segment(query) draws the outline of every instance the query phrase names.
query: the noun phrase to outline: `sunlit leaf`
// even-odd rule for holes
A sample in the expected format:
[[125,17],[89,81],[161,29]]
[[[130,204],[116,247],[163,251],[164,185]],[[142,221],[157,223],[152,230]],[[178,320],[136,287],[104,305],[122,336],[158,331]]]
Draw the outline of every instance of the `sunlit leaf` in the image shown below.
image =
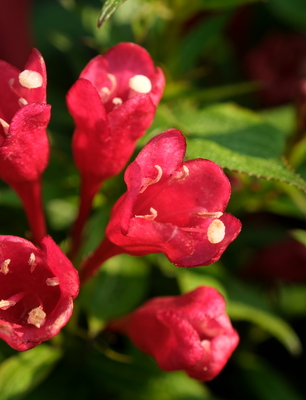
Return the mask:
[[106,0],[101,10],[98,20],[98,27],[101,27],[104,22],[108,20],[121,4],[127,0]]
[[9,358],[2,363],[0,367],[0,400],[16,400],[20,398],[45,379],[55,364],[59,359],[61,355],[61,351],[46,345],[41,345],[28,351]]

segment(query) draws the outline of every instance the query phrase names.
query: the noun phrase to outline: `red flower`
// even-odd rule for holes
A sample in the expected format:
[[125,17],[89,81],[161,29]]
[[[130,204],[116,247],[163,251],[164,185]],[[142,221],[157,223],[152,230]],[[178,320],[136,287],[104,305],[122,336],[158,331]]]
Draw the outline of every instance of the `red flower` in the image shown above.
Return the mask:
[[79,279],[76,271],[70,262],[48,235],[41,241],[41,250],[28,241],[14,236],[0,236],[0,337],[15,349],[21,351],[30,349],[55,336],[67,322],[71,315],[73,307],[73,299],[77,296],[79,288]]
[[127,333],[131,340],[139,349],[155,358],[160,368],[167,371],[184,370],[190,377],[203,381],[211,380],[218,375],[239,343],[239,336],[233,328],[225,310],[225,302],[222,296],[213,288],[201,286],[189,293],[174,297],[160,297],[148,301],[129,316],[110,324],[110,328]]
[[230,195],[230,184],[222,169],[210,160],[198,159],[183,162],[186,146],[185,138],[179,131],[171,129],[152,139],[139,154],[135,161],[126,169],[125,178],[128,188],[127,192],[118,200],[113,209],[106,233],[110,241],[121,247],[124,252],[134,255],[144,255],[152,253],[163,252],[176,266],[190,267],[207,265],[217,261],[230,242],[236,238],[241,228],[241,222],[231,215],[223,213],[227,205]]
[[18,193],[22,200],[36,241],[39,242],[45,234],[45,229],[40,196],[40,181],[42,173],[47,166],[49,154],[49,145],[46,130],[50,117],[50,105],[46,105],[46,71],[44,61],[41,55],[37,50],[33,49],[22,72],[4,61],[0,61],[0,177]]
[[152,122],[157,105],[162,95],[164,84],[164,76],[161,70],[155,67],[149,54],[141,47],[132,43],[120,43],[112,48],[103,56],[99,55],[90,61],[68,93],[67,98],[68,107],[76,125],[72,144],[74,160],[82,176],[81,203],[79,217],[75,227],[74,239],[77,241],[90,210],[92,200],[104,180],[119,173],[123,168],[134,151],[137,139],[143,135]]
[[82,175],[95,177],[100,182],[120,172],[127,162],[135,147],[136,140],[142,136],[153,120],[156,107],[161,97],[164,86],[164,77],[162,72],[159,68],[155,68],[151,58],[144,49],[134,43],[120,43],[109,50],[104,56],[100,55],[91,60],[82,72],[80,77],[67,94],[67,105],[76,125],[73,140],[73,153],[76,164]]

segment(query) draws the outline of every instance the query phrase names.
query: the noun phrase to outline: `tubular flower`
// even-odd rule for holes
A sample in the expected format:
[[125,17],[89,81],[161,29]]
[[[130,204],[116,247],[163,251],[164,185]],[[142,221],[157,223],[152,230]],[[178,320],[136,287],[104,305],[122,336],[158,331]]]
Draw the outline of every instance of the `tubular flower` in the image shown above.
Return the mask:
[[48,235],[41,241],[41,249],[36,247],[29,241],[13,236],[0,236],[0,337],[15,349],[21,351],[30,349],[55,336],[67,322],[71,315],[73,307],[73,299],[77,296],[79,288],[79,279],[76,271],[70,262]]
[[201,286],[191,292],[178,296],[156,298],[148,301],[121,322],[120,320],[110,324],[110,328],[127,333],[131,340],[139,349],[155,358],[160,368],[167,371],[184,370],[190,377],[203,381],[209,381],[218,375],[225,365],[238,344],[239,336],[233,328],[225,310],[225,302],[222,296],[213,288]]
[[74,160],[82,176],[88,176],[96,177],[100,182],[120,172],[127,162],[135,147],[136,140],[141,137],[152,122],[157,105],[162,95],[164,84],[164,76],[161,70],[155,67],[149,54],[141,47],[133,43],[120,43],[112,48],[103,56],[99,55],[90,61],[68,93],[67,98],[67,105],[76,125],[72,143]]
[[203,159],[196,159],[182,162],[186,148],[186,140],[178,130],[171,129],[152,139],[139,154],[135,161],[128,166],[125,175],[125,181],[127,185],[127,191],[117,202],[112,210],[110,222],[107,227],[106,234],[110,241],[121,248],[122,252],[134,255],[143,255],[162,252],[176,265],[182,267],[191,267],[210,264],[217,261],[230,242],[234,240],[241,229],[241,222],[231,215],[223,213],[229,200],[230,194],[230,184],[221,167],[211,161]]
[[47,166],[49,154],[49,145],[46,130],[50,117],[50,105],[46,105],[46,71],[44,61],[41,55],[37,50],[33,49],[22,72],[8,63],[0,60],[0,89],[1,93],[0,100],[0,177],[18,193],[24,205],[35,239],[38,243],[45,234],[44,220],[42,211],[40,195],[40,181],[42,173]]
[[74,120],[76,127],[73,137],[72,148],[75,163],[81,174],[81,200],[78,217],[72,231],[73,245],[71,257],[77,252],[81,241],[81,233],[91,208],[92,201],[104,180],[119,173],[123,168],[134,151],[137,139],[141,137],[152,123],[157,105],[162,95],[164,84],[164,76],[161,69],[155,67],[149,54],[141,47],[133,43],[120,43],[112,48],[103,56],[99,55],[90,61],[68,93],[67,98],[68,109]]

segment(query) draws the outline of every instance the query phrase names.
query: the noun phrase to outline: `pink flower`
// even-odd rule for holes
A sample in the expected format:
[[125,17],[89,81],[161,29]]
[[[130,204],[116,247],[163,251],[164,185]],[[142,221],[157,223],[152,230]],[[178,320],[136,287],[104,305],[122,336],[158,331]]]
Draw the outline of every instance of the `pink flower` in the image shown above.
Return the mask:
[[237,332],[233,329],[230,321],[225,311],[225,302],[222,296],[213,288],[201,286],[189,293],[179,296],[156,298],[148,301],[131,314],[123,319],[110,323],[110,328],[119,331],[127,333],[131,340],[139,349],[155,358],[160,368],[167,371],[183,370],[192,378],[203,381],[211,380],[217,376],[225,365],[238,344],[239,338]]
[[50,117],[50,105],[46,105],[46,71],[44,61],[41,55],[37,50],[33,49],[22,72],[4,61],[0,61],[0,177],[18,193],[24,205],[35,240],[39,242],[45,234],[45,226],[40,197],[40,181],[42,173],[47,166],[49,155],[49,145],[46,130]]
[[125,181],[127,185],[127,191],[117,202],[113,208],[110,221],[106,230],[106,234],[109,240],[122,248],[122,252],[134,255],[143,255],[162,252],[177,266],[190,267],[210,264],[218,260],[230,242],[234,240],[241,229],[241,222],[231,215],[224,212],[230,197],[230,184],[222,169],[210,160],[198,159],[182,162],[186,149],[185,139],[179,131],[171,129],[152,139],[139,154],[135,161],[128,166],[125,175]]
[[72,253],[75,253],[79,245],[81,232],[88,216],[94,195],[96,194],[104,180],[119,173],[123,168],[134,151],[137,141],[145,132],[152,122],[155,114],[156,107],[162,95],[164,84],[164,76],[161,70],[155,67],[149,54],[141,47],[133,43],[120,43],[112,48],[103,56],[99,55],[90,61],[68,93],[67,98],[67,105],[76,125],[72,146],[74,159],[82,177],[81,190],[81,201],[79,215],[75,225],[73,234],[74,246]]
[[67,322],[71,315],[73,307],[73,299],[77,296],[79,288],[78,274],[70,262],[48,235],[41,241],[41,249],[36,247],[29,241],[13,236],[0,236],[0,337],[15,349],[21,351],[30,349],[55,336]]

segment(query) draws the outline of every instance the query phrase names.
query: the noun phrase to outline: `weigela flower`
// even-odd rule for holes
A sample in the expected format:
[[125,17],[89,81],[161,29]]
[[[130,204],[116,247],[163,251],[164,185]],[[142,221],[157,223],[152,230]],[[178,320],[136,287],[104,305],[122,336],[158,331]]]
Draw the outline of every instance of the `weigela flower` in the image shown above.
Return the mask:
[[[225,302],[222,296],[213,288],[201,286],[189,293],[179,296],[156,298],[148,301],[130,315],[125,318],[123,326],[120,330],[128,334],[131,340],[139,349],[155,358],[160,368],[167,371],[183,370],[192,378],[203,381],[211,380],[218,375],[225,365],[238,344],[239,336],[233,328],[225,310]],[[116,328],[116,321],[114,327]]]
[[73,138],[72,148],[75,162],[82,176],[89,176],[94,177],[100,182],[120,172],[127,162],[135,147],[136,140],[141,137],[152,122],[157,105],[162,95],[164,84],[164,75],[160,69],[155,67],[149,54],[141,47],[133,43],[120,43],[112,48],[103,56],[99,55],[90,61],[68,93],[67,98],[67,104],[76,126]]
[[46,71],[44,61],[41,55],[37,50],[33,49],[22,72],[4,61],[0,61],[0,177],[18,193],[24,205],[35,240],[39,242],[45,234],[44,218],[41,205],[40,190],[40,181],[42,173],[47,166],[49,154],[49,145],[46,130],[50,117],[50,105],[46,104]]
[[203,159],[198,159],[182,162],[186,149],[186,140],[178,130],[171,129],[153,138],[144,148],[128,167],[125,174],[125,181],[127,185],[127,191],[117,202],[112,211],[110,221],[106,230],[106,235],[110,241],[121,248],[122,252],[134,255],[143,255],[154,253],[163,252],[175,265],[185,267],[204,266],[217,261],[230,242],[235,239],[241,229],[241,222],[231,215],[224,212],[230,197],[230,184],[221,167],[211,161]]
[[31,242],[14,236],[0,236],[0,337],[15,349],[21,351],[30,349],[55,336],[67,322],[71,315],[73,307],[73,299],[77,296],[79,288],[79,279],[76,271],[70,262],[48,235],[43,239],[39,248],[35,247]]
[[0,100],[0,177],[10,185],[26,181],[33,181],[39,179],[42,173],[47,166],[49,154],[49,145],[46,132],[46,128],[50,118],[50,105],[46,105],[46,71],[44,61],[40,53],[35,49],[33,49],[22,72],[4,61],[0,61],[0,89],[1,93]]

